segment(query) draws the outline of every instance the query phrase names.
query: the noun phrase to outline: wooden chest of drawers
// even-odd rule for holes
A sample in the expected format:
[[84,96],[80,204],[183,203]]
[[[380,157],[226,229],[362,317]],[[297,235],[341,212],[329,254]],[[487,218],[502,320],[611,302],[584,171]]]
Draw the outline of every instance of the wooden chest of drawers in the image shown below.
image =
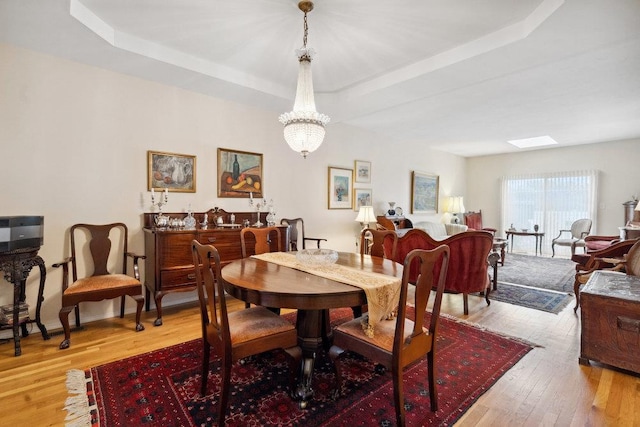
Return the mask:
[[610,365],[635,372],[640,374],[640,278],[619,273],[600,271],[595,271],[580,294],[581,314],[581,352],[579,360],[580,364],[589,364],[590,360]]
[[[145,273],[144,278],[146,305],[146,311],[150,310],[150,297],[152,292],[158,316],[153,325],[158,326],[162,324],[162,299],[167,293],[189,291],[195,290],[195,273],[190,244],[195,239],[201,243],[214,245],[218,251],[223,265],[242,257],[240,237],[241,228],[228,228],[211,226],[203,229],[199,224],[195,230],[160,228],[153,227],[153,214],[145,214],[144,236],[145,240]],[[288,228],[284,226],[278,226],[281,234],[281,248],[271,250],[286,250],[288,243]],[[251,213],[235,213],[238,222],[251,217]],[[185,215],[181,213],[173,214],[169,213],[168,216],[181,218]],[[196,218],[202,218],[206,213],[196,214]],[[222,215],[227,215],[223,210],[215,210]],[[253,248],[252,242],[248,239],[247,246]],[[215,219],[210,217],[211,223]]]

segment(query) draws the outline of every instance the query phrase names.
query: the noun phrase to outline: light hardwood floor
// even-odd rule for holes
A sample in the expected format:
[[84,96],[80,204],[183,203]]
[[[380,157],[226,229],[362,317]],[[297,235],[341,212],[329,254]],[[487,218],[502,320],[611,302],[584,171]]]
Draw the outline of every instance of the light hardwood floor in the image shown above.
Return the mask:
[[[496,331],[525,339],[538,345],[486,392],[458,422],[458,426],[640,426],[640,377],[599,366],[584,367],[578,364],[580,332],[579,315],[575,315],[570,304],[559,316],[495,301],[488,308],[481,297],[470,296],[470,316],[462,316],[462,297],[458,295],[444,295],[443,312]],[[36,327],[22,342],[23,355],[17,358],[13,354],[13,341],[0,345],[0,426],[63,426],[66,413],[63,408],[66,397],[65,376],[67,370],[87,368],[199,337],[200,331],[198,310],[195,304],[165,308],[163,327],[154,327],[152,323],[155,317],[153,310],[143,315],[146,331],[135,333],[133,315],[86,324],[85,330],[72,333],[71,349],[57,350],[62,338],[59,334],[44,342]],[[60,326],[51,324],[47,327],[53,331]]]

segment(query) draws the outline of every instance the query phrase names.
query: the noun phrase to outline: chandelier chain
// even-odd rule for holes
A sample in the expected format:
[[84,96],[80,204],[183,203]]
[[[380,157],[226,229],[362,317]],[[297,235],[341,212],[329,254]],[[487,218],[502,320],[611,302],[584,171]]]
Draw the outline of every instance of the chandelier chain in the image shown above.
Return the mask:
[[308,28],[307,13],[305,10],[304,15],[304,20],[303,18],[304,26],[303,45],[304,48],[308,47],[307,46]]

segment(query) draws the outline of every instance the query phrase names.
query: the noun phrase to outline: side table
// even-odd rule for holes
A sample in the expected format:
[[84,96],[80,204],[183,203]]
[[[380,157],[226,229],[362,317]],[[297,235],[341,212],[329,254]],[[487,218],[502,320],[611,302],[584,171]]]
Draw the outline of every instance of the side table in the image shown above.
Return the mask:
[[493,241],[492,252],[496,252],[500,251],[500,260],[499,262],[501,266],[504,266],[506,247],[508,243],[508,239],[498,238],[494,237]]
[[46,269],[43,259],[37,255],[39,247],[35,248],[24,248],[0,253],[0,268],[4,273],[4,279],[14,284],[13,315],[13,326],[12,324],[15,350],[15,356],[21,355],[20,339],[19,328],[22,327],[22,336],[28,336],[28,332],[26,324],[34,321],[29,319],[23,322],[19,322],[19,307],[26,299],[26,280],[32,268],[37,265],[40,271],[40,281],[37,301],[35,322],[40,330],[44,340],[48,340],[50,337],[45,327],[41,322],[40,315],[41,305],[44,298],[43,294],[46,277]]
[[531,236],[535,237],[535,254],[537,257],[539,251],[542,256],[542,241],[544,236],[544,232],[535,231],[533,232],[526,231],[506,230],[506,239],[511,238],[511,253],[513,250],[513,236]]

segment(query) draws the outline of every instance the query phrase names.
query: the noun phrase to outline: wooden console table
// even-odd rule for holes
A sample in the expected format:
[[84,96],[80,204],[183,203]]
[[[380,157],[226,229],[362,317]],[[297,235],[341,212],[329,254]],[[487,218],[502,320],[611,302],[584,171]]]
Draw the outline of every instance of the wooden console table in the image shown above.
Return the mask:
[[[194,213],[197,223],[195,229],[155,227],[155,213],[144,213],[145,261],[145,310],[150,311],[150,296],[153,292],[158,317],[154,322],[155,326],[162,325],[162,298],[168,293],[190,291],[195,290],[196,282],[194,265],[192,260],[191,243],[194,239],[203,244],[213,244],[218,250],[222,264],[225,265],[234,260],[242,258],[240,235],[241,228],[230,224],[230,213],[217,208],[201,213]],[[254,212],[234,212],[236,224],[242,224],[246,220],[255,223],[257,214]],[[271,249],[286,251],[288,246],[288,227],[284,225],[275,225],[281,232],[281,247]],[[181,219],[186,217],[187,213],[162,213],[168,217]],[[266,211],[260,214],[261,222],[266,223]],[[223,226],[215,225],[218,217],[223,218]],[[209,226],[200,225],[206,214]],[[253,247],[252,243],[248,245],[249,249]],[[254,236],[248,235],[250,241]]]
[[26,280],[32,268],[37,265],[40,271],[40,282],[37,301],[35,322],[40,330],[44,340],[48,340],[50,337],[45,327],[41,322],[40,313],[46,276],[46,269],[43,259],[38,255],[39,247],[33,248],[26,248],[0,253],[0,268],[4,273],[4,279],[13,284],[13,320],[11,326],[3,326],[2,329],[12,328],[15,348],[15,356],[21,356],[20,338],[19,329],[22,328],[22,336],[25,337],[29,335],[26,325],[35,321],[28,318],[25,321],[19,322],[19,310],[20,304],[25,302],[26,298]]
[[531,236],[535,237],[535,255],[538,256],[538,249],[541,256],[542,254],[542,241],[544,236],[544,232],[516,231],[518,230],[505,230],[507,241],[511,236],[511,244],[510,251],[513,252],[513,236]]
[[640,373],[640,277],[633,276],[614,272],[594,271],[580,294],[581,320],[581,347],[579,363],[587,366],[590,360]]

